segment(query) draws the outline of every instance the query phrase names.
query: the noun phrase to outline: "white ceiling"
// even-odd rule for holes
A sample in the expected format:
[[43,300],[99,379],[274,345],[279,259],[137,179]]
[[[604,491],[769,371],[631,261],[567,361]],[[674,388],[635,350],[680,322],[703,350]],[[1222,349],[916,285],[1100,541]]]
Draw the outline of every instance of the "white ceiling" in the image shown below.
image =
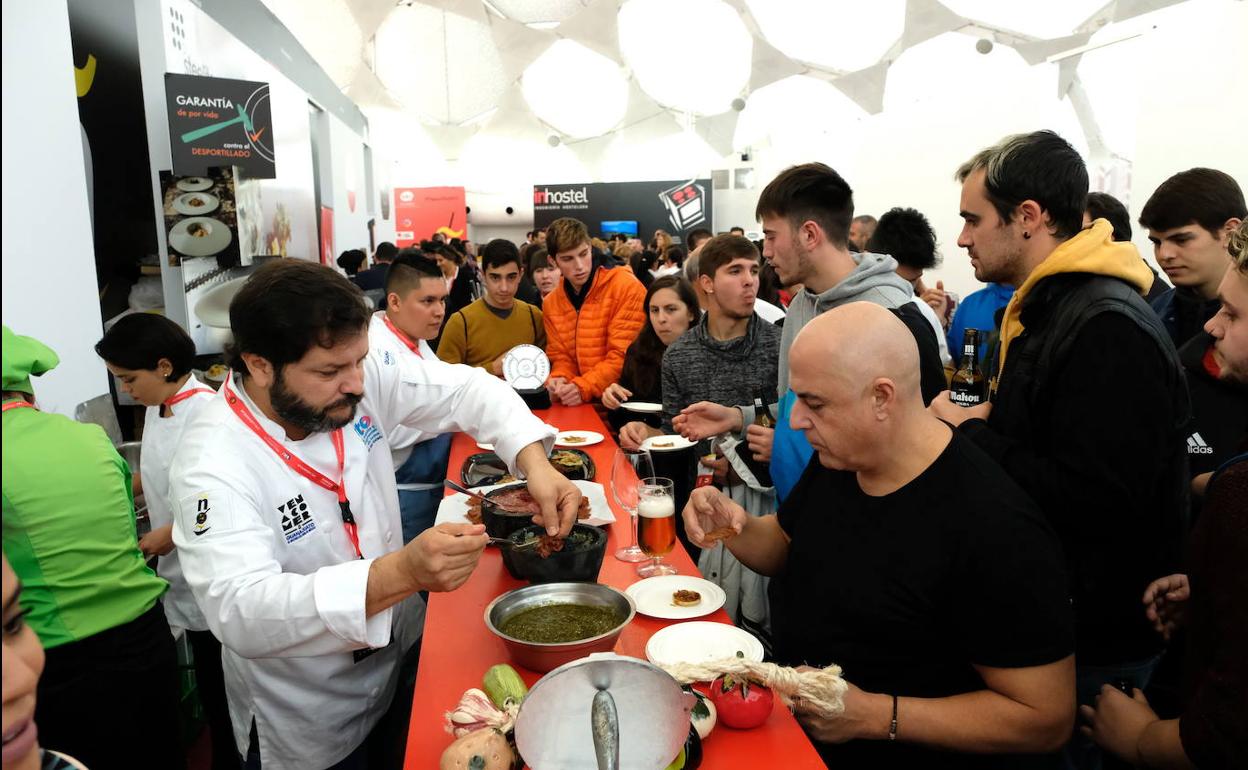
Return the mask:
[[[604,138],[626,136],[652,141],[673,135],[696,136],[721,156],[749,143],[764,121],[800,97],[813,100],[828,126],[884,110],[902,96],[885,96],[892,64],[899,61],[898,78],[923,80],[905,53],[937,38],[961,60],[990,62],[995,55],[973,53],[981,38],[1016,49],[1028,67],[1044,63],[1084,45],[1099,30],[1181,0],[875,0],[541,0],[263,0],[340,87],[371,116],[379,110],[418,121],[446,157],[453,157],[475,133],[486,132],[559,144],[603,147]],[[1078,77],[1079,53],[1065,57],[1052,86],[1060,99]]]

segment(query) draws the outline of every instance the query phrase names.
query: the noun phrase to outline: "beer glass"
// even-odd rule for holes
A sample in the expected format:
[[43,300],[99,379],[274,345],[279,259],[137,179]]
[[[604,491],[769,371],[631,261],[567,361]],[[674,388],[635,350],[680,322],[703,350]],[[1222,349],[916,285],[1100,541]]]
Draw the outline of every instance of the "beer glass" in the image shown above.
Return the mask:
[[638,573],[643,578],[661,575],[675,574],[678,570],[662,562],[662,558],[672,550],[676,541],[676,531],[675,510],[672,479],[663,478],[645,478],[638,491],[638,536],[642,551],[652,559],[652,563],[639,566]]
[[617,560],[629,562],[639,562],[647,560],[647,556],[638,546],[638,495],[642,480],[655,476],[652,460],[647,450],[620,449],[616,451],[613,462],[611,476],[611,487],[617,504],[629,513],[632,537],[631,545],[617,550],[614,555]]

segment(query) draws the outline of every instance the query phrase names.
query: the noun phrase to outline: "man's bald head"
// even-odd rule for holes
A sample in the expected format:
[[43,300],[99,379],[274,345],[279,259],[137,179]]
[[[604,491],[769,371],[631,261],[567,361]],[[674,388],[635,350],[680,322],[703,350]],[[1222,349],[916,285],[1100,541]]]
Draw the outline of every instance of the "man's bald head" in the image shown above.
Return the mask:
[[879,378],[887,378],[896,384],[899,398],[921,402],[919,356],[917,345],[910,330],[894,313],[874,303],[856,302],[835,308],[818,316],[804,327],[793,342],[789,358],[793,377],[809,374],[812,382],[835,379],[853,392],[861,392]]
[[790,384],[797,397],[790,415],[790,425],[796,430],[802,430],[824,467],[866,473],[896,461],[914,427],[926,418],[919,385],[918,350],[912,334],[902,321],[882,306],[861,302],[838,307],[819,316],[803,328],[790,348]]

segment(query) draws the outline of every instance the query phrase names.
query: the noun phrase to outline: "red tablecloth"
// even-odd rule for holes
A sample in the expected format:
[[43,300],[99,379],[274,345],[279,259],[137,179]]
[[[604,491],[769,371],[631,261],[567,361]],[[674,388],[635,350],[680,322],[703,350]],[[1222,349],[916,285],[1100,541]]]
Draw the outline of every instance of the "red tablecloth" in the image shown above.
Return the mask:
[[[430,594],[406,753],[405,770],[424,770],[437,767],[441,753],[453,739],[443,729],[443,714],[455,706],[465,689],[481,687],[482,676],[491,665],[509,660],[504,644],[487,630],[483,618],[485,607],[500,594],[525,584],[507,575],[497,549],[488,547],[471,579],[456,592]],[[724,770],[735,768],[821,768],[825,766],[788,710],[778,702],[765,725],[747,732],[718,726],[705,743],[703,767]],[[597,482],[604,485],[615,515],[599,582],[623,589],[638,580],[635,564],[618,561],[611,554],[631,537],[629,515],[616,507],[610,491],[610,473],[616,446],[591,406],[559,407],[537,412],[540,418],[562,430],[590,430],[605,434],[604,442],[584,448],[597,465]],[[621,635],[614,652],[644,659],[646,644],[652,634],[675,621],[656,620],[639,614]],[[458,481],[463,459],[478,450],[472,438],[460,433],[453,441],[447,475]],[[665,560],[675,565],[681,574],[700,575],[696,567],[679,544]],[[542,675],[516,666],[530,687]],[[731,622],[722,609],[704,620]]]

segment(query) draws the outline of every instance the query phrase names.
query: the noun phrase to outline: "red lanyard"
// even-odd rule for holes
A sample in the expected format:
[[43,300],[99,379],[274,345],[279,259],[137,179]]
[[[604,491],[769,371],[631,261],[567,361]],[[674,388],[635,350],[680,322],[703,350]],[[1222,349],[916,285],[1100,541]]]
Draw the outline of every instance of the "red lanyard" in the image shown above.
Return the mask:
[[389,329],[408,349],[419,357],[423,358],[420,352],[418,344],[410,339],[410,338],[396,327],[386,315],[383,315],[383,321]]
[[27,408],[37,409],[37,407],[32,403],[24,401],[13,401],[5,403],[0,407],[0,411],[5,412],[12,410],[12,409]]
[[342,428],[335,430],[331,435],[337,459],[339,482],[333,481],[284,448],[280,443],[265,431],[247,406],[237,395],[231,387],[232,373],[223,386],[229,406],[239,419],[295,472],[316,484],[337,495],[344,528],[358,558],[362,558],[357,527],[346,495],[344,477],[345,455]]
[[207,387],[198,387],[177,394],[162,402],[162,405],[167,408],[172,416],[173,412],[172,407],[176,404],[189,398],[198,393],[205,393],[214,394],[215,391]]

